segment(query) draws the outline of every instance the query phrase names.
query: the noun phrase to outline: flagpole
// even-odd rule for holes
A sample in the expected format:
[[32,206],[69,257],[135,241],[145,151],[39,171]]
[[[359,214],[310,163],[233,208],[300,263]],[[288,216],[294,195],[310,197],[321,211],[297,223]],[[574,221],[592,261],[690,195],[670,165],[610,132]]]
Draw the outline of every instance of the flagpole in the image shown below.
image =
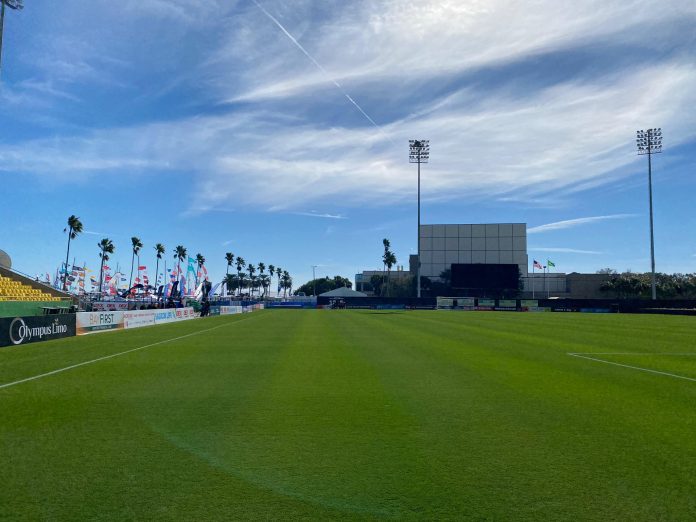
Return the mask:
[[535,298],[535,286],[534,282],[535,278],[535,266],[533,262],[533,269],[532,288],[532,296],[534,300]]

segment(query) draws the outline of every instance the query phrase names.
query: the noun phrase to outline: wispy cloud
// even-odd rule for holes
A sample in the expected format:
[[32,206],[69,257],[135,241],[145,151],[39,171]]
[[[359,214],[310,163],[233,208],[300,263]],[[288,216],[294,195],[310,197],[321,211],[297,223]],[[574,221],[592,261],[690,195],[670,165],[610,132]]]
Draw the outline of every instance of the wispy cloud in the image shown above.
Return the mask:
[[570,248],[560,247],[529,247],[529,252],[541,252],[560,253],[583,254],[594,255],[598,255],[603,254],[603,252]]
[[612,215],[585,217],[555,222],[528,228],[527,233],[532,234],[556,230],[566,229],[584,225],[596,223],[608,220],[623,219],[637,217],[637,214],[616,214]]
[[292,212],[292,214],[300,216],[304,216],[322,218],[328,219],[343,220],[348,218],[344,216],[339,214],[320,213],[310,212]]

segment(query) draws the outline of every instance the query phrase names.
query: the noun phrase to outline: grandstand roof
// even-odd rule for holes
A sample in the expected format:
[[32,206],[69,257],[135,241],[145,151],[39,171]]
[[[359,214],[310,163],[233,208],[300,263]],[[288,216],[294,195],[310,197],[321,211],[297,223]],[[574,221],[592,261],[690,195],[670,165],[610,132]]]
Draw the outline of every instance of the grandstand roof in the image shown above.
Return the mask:
[[320,294],[320,296],[325,297],[367,297],[366,293],[359,292],[346,287],[342,287]]

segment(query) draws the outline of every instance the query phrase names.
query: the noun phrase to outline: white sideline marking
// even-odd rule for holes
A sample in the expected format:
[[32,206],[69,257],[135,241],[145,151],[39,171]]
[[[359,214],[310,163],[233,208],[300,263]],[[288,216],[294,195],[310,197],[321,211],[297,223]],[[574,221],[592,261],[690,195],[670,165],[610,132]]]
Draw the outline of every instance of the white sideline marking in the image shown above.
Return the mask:
[[23,383],[49,376],[76,368],[123,355],[151,347],[186,338],[210,331],[246,320],[252,316],[246,318],[213,327],[177,337],[160,341],[121,352],[101,357],[62,368],[41,374],[16,381],[0,385],[0,389],[6,388]]
[[[696,378],[688,377],[676,374],[665,372],[652,369],[634,366],[592,357],[582,353],[567,353],[567,355],[580,358],[631,369],[676,378],[693,382],[696,382]],[[671,354],[667,353],[649,353],[651,354],[644,353],[640,354],[632,353],[597,353],[593,355],[696,355],[696,353],[675,353]]]

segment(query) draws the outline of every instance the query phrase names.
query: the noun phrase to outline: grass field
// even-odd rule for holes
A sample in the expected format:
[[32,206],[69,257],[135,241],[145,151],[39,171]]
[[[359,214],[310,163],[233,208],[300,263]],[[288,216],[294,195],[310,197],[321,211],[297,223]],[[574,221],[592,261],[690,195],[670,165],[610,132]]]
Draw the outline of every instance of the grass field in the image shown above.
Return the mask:
[[[537,314],[454,312],[307,311],[278,310],[88,336],[0,350],[0,519],[95,520],[180,520],[378,518],[528,520],[692,520],[696,518],[696,318],[683,317],[573,314]],[[142,346],[148,347],[10,386],[3,385]]]

